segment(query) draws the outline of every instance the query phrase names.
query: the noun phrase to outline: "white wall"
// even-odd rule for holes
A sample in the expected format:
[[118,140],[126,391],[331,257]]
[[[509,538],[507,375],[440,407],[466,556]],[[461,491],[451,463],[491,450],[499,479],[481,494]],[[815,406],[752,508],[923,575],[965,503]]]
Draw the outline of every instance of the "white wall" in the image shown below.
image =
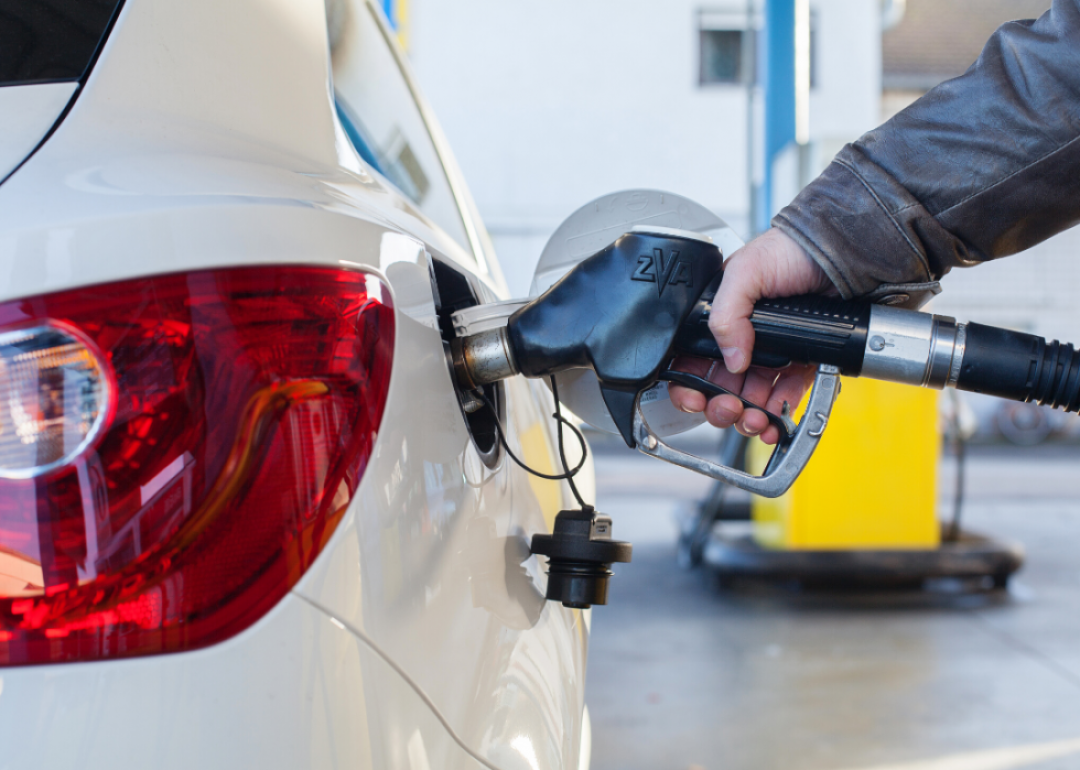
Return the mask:
[[[526,292],[535,262],[550,232],[574,209],[599,195],[633,186],[666,189],[700,201],[745,234],[748,218],[746,95],[742,86],[698,86],[698,10],[729,10],[744,16],[746,0],[701,3],[690,0],[503,0],[411,0],[410,55],[423,88],[438,115],[493,238],[513,294]],[[818,0],[813,4],[820,19],[818,87],[812,102],[811,131],[818,136],[817,125],[848,142],[873,125],[880,95],[880,42],[876,3],[865,0]]]
[[525,293],[535,261],[550,232],[575,208],[600,195],[632,186],[667,189],[700,201],[740,227],[746,211],[745,98],[742,87],[698,87],[696,4],[683,0],[597,0],[584,3],[570,0],[456,0],[413,0],[410,55],[423,87],[448,136],[497,248],[513,293]]
[[1073,228],[1023,253],[974,267],[954,270],[942,280],[943,293],[935,299],[932,308],[935,313],[951,315],[962,321],[970,320],[1017,329],[1078,344],[1080,340],[1080,229]]
[[817,22],[816,49],[817,87],[811,91],[810,110],[810,128],[812,140],[816,145],[815,172],[824,168],[840,148],[878,125],[880,118],[881,86],[881,4],[864,0],[819,0],[811,3]]

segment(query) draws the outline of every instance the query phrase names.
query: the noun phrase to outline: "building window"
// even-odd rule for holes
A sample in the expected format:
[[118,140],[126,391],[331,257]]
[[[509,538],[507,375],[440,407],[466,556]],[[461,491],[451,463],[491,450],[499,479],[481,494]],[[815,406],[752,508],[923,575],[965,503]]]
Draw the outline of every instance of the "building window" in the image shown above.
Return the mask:
[[737,84],[746,82],[744,42],[746,34],[743,30],[721,29],[701,29],[699,34],[700,38],[700,84]]

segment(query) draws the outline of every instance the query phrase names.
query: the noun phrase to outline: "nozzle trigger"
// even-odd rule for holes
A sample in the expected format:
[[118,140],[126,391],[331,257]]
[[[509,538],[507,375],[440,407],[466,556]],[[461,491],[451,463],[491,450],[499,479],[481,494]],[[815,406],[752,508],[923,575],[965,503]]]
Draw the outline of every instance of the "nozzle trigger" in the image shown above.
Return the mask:
[[[816,374],[805,414],[801,423],[792,430],[789,409],[781,416],[765,412],[772,424],[780,429],[780,439],[762,475],[758,476],[696,456],[667,445],[651,430],[641,409],[639,396],[634,414],[634,428],[635,448],[640,452],[688,469],[764,497],[775,498],[787,491],[809,461],[827,425],[833,405],[840,389],[840,368],[829,365],[820,365]],[[702,378],[666,369],[659,378],[714,395],[719,395],[728,391]],[[747,407],[760,408],[742,399],[736,395]]]

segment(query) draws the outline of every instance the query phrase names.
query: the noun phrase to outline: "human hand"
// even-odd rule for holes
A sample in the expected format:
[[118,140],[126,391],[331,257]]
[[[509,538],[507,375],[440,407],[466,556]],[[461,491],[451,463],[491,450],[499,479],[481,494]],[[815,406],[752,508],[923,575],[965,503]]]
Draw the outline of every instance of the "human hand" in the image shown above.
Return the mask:
[[[748,367],[754,343],[754,330],[749,320],[755,303],[761,299],[812,293],[827,293],[835,289],[824,272],[795,241],[781,231],[773,228],[746,244],[725,261],[723,279],[713,302],[709,326],[724,356],[724,368],[702,359],[684,358],[677,360],[674,368],[709,377],[713,382],[774,413],[779,413],[785,401],[795,407],[812,383],[815,366],[793,365],[783,370]],[[671,399],[676,407],[688,412],[704,412],[709,423],[722,429],[733,425],[745,436],[759,435],[765,443],[774,444],[780,436],[762,411],[746,408],[734,396],[722,395],[709,400],[699,392],[673,385],[670,390]]]

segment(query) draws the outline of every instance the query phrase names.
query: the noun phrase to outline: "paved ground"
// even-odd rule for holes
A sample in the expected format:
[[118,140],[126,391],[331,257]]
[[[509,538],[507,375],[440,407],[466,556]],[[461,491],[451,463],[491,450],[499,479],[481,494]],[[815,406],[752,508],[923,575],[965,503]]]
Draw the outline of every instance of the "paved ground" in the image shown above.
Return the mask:
[[[587,693],[594,731],[594,770],[988,770],[1080,768],[1080,497],[1077,487],[1080,451],[1075,448],[975,449],[970,464],[965,522],[973,529],[1024,543],[1029,563],[1008,593],[958,594],[804,592],[790,587],[745,586],[718,592],[701,573],[680,571],[673,556],[678,509],[701,496],[708,485],[687,473],[602,443],[597,447],[598,507],[615,517],[615,537],[635,542],[634,564],[616,568],[610,606],[594,609]],[[947,494],[952,465],[945,462],[942,487]]]

